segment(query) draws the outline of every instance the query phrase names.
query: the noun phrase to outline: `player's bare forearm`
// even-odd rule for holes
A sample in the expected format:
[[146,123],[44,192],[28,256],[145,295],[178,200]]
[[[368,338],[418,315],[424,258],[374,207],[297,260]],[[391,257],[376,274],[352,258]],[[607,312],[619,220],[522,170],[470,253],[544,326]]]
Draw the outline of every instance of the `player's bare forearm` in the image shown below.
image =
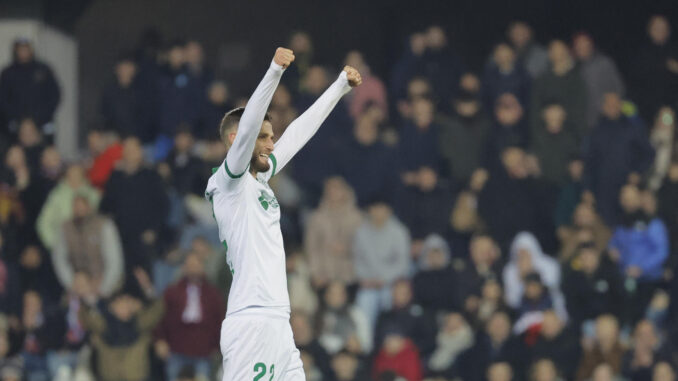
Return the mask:
[[340,74],[336,81],[317,99],[311,107],[290,124],[275,146],[274,154],[277,160],[277,166],[281,170],[302,147],[311,139],[342,97],[354,87],[358,86],[363,82],[359,72],[350,66],[346,66]]
[[238,131],[226,158],[229,169],[233,173],[241,173],[245,171],[250,160],[255,145],[256,139],[259,133],[273,95],[278,85],[284,70],[294,61],[295,57],[291,50],[284,48],[277,48],[270,66],[264,77],[255,90],[249,100],[246,106],[238,126]]

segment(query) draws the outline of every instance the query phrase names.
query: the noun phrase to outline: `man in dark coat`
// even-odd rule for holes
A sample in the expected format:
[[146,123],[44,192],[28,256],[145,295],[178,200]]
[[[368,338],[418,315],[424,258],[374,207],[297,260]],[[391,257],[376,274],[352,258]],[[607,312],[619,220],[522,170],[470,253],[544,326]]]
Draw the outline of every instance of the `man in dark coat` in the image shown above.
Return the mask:
[[123,156],[121,160],[119,169],[114,171],[106,185],[100,205],[100,210],[111,215],[119,229],[125,256],[126,273],[131,274],[131,270],[138,266],[148,270],[151,266],[153,249],[157,241],[158,234],[164,223],[168,208],[168,198],[160,177],[155,171],[143,166],[143,153],[139,140],[133,137],[125,139],[123,147]]
[[114,78],[107,86],[104,90],[101,101],[101,110],[106,128],[115,131],[121,136],[141,136],[147,134],[142,127],[140,118],[142,105],[140,98],[140,93],[137,88],[135,79],[137,70],[137,65],[130,57],[123,57],[116,63],[114,71]]
[[[531,110],[542,110],[545,104],[556,102],[562,105],[576,130],[578,139],[582,139],[586,134],[588,128],[587,121],[587,92],[586,85],[570,54],[567,46],[563,41],[557,40],[551,43],[549,47],[549,58],[551,65],[550,69],[536,79],[533,84],[531,98]],[[532,132],[537,131],[541,116],[539,112],[533,112],[530,123]]]
[[616,225],[620,212],[617,202],[620,188],[627,182],[631,174],[639,175],[651,165],[654,155],[654,151],[645,132],[642,128],[623,115],[621,111],[621,100],[618,94],[610,93],[605,95],[602,112],[603,116],[596,127],[592,132],[585,157],[585,187],[595,195],[597,209],[608,225]]
[[50,67],[44,63],[35,59],[33,47],[27,39],[17,39],[13,47],[13,63],[4,69],[0,75],[0,112],[4,120],[3,125],[14,126],[21,118],[28,117],[33,119],[37,125],[41,127],[53,120],[54,114],[60,100],[60,94],[59,87]]

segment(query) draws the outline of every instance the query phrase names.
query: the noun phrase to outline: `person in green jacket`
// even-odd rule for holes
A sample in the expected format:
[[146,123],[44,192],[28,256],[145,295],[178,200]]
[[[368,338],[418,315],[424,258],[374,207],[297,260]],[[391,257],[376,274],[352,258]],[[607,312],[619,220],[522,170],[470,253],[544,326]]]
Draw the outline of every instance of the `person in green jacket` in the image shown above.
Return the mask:
[[88,199],[93,209],[97,209],[101,197],[98,190],[90,185],[85,176],[85,170],[81,165],[75,164],[69,167],[61,181],[50,193],[38,217],[36,225],[37,233],[43,244],[46,248],[51,250],[55,243],[56,238],[62,227],[63,223],[72,218],[73,208],[73,201],[76,195],[84,197]]

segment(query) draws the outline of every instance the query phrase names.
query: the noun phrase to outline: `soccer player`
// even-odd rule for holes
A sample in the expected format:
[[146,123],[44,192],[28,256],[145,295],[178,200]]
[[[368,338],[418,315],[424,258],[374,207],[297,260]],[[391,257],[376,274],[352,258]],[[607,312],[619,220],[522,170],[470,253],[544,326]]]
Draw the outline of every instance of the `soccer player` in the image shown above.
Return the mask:
[[208,181],[206,196],[212,203],[221,242],[226,249],[227,261],[233,276],[228,302],[227,314],[221,329],[221,349],[223,357],[224,381],[296,381],[305,379],[299,352],[295,347],[289,322],[290,306],[286,280],[285,256],[280,225],[280,207],[267,182],[284,167],[315,133],[343,95],[362,82],[361,76],[354,68],[346,66],[337,79],[318,99],[311,107],[291,123],[279,140],[274,144],[272,126],[266,111],[284,71],[296,58],[291,50],[278,48],[269,69],[244,108],[234,109],[225,115],[220,126],[221,140],[229,147],[226,159]]

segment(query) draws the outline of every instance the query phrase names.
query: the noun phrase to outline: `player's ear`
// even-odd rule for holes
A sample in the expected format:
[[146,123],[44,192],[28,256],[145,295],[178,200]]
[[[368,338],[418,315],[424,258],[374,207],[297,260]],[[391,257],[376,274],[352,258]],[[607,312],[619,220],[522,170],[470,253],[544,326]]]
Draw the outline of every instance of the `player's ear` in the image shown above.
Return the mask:
[[234,132],[232,132],[228,134],[228,137],[229,145],[232,145],[235,139],[236,135],[236,133]]

